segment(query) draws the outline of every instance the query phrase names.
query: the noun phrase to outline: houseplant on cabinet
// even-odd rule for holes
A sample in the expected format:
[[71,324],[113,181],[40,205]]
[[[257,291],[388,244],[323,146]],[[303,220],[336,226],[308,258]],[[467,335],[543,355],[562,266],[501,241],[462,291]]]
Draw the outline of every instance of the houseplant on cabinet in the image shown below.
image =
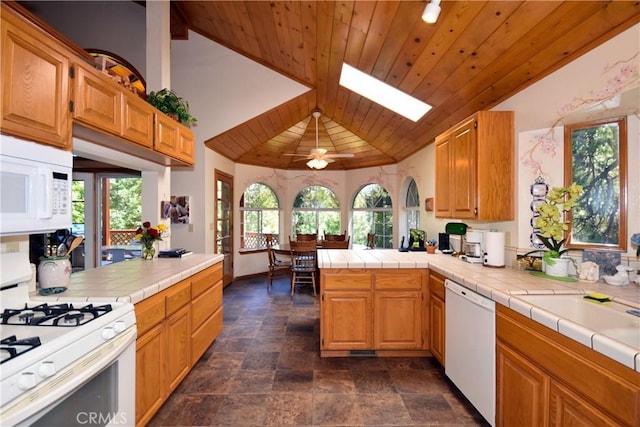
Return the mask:
[[162,112],[172,117],[179,122],[187,126],[197,123],[197,119],[189,113],[189,106],[188,101],[180,97],[172,90],[165,88],[156,92],[152,90],[148,95],[147,100],[149,103]]
[[[547,249],[543,250],[543,271],[550,276],[564,277],[568,276],[568,264],[573,259],[562,256],[569,250],[564,246],[566,242],[565,232],[569,230],[570,220],[566,219],[565,214],[571,211],[582,193],[582,187],[574,183],[569,186],[563,187],[552,187],[545,201],[536,207],[537,217],[535,221],[535,227],[540,231],[537,235]],[[535,250],[525,254],[528,255],[542,250]]]

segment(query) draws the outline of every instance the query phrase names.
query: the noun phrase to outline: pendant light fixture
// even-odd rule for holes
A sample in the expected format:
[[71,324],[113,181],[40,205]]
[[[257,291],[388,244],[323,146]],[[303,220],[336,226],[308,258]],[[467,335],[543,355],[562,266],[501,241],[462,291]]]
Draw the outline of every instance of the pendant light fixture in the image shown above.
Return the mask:
[[439,14],[441,10],[440,3],[441,0],[431,0],[426,6],[422,15],[422,19],[427,23],[431,24],[436,22],[438,18]]

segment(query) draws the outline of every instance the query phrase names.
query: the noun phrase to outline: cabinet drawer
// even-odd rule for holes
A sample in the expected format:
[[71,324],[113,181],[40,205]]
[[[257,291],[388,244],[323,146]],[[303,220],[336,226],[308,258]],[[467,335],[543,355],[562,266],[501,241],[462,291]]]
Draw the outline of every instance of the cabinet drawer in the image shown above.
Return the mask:
[[365,271],[351,270],[325,270],[321,272],[321,284],[323,290],[368,290],[372,288],[372,284],[373,274]]
[[186,280],[173,286],[167,291],[166,296],[166,315],[169,316],[171,315],[186,304],[190,302],[191,298],[191,285],[190,281]]
[[445,281],[445,277],[440,274],[430,270],[429,280],[429,284],[430,290],[432,294],[438,296],[440,299],[445,300],[445,289],[444,285]]
[[195,298],[196,297],[209,288],[215,283],[222,279],[222,263],[219,263],[202,271],[193,276],[191,281],[192,283],[192,297]]
[[195,365],[199,359],[213,342],[222,329],[223,317],[223,310],[221,306],[211,317],[209,317],[201,327],[195,330],[192,335],[192,365]]
[[195,331],[206,319],[212,315],[218,306],[217,302],[219,299],[215,294],[220,291],[222,286],[214,286],[197,297],[192,302],[192,327]]
[[135,310],[137,326],[137,332],[139,337],[154,326],[163,321],[165,317],[165,297],[163,293],[159,293],[148,298],[135,305]]
[[376,272],[374,276],[375,277],[374,284],[375,289],[397,289],[418,290],[422,290],[422,280],[424,273],[420,271],[410,270],[406,271],[402,270],[400,271]]

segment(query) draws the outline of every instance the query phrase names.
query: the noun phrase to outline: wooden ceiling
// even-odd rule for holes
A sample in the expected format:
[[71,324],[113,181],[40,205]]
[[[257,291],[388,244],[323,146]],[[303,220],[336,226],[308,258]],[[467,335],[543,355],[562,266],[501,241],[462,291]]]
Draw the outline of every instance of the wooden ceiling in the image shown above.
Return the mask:
[[[351,169],[396,163],[431,143],[438,134],[477,111],[488,109],[640,21],[640,1],[447,1],[441,2],[442,11],[436,24],[427,24],[420,19],[426,2],[420,1],[172,1],[172,33],[174,37],[184,37],[188,28],[309,87],[308,92],[206,141],[208,147],[235,162],[285,169],[307,169],[305,162],[284,153],[307,153],[315,144],[315,124],[310,114],[317,108],[322,112],[319,129],[321,147],[333,153],[356,153],[353,158],[339,159],[326,169]],[[432,110],[416,123],[406,119],[340,86],[338,82],[343,61],[433,106]]]

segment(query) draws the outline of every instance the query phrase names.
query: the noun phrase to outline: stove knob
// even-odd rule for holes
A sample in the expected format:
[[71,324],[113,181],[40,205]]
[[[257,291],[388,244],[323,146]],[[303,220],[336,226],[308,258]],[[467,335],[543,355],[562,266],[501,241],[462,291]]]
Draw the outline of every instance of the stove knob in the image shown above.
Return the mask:
[[18,383],[17,385],[19,389],[24,390],[28,390],[36,386],[36,378],[34,374],[30,372],[23,372],[18,379]]
[[124,321],[120,320],[114,323],[113,328],[114,329],[116,333],[120,333],[124,331],[126,327],[126,325]]
[[109,340],[113,338],[116,334],[113,327],[105,327],[102,332],[102,336],[104,340]]
[[44,361],[40,366],[38,370],[38,375],[43,378],[47,378],[52,376],[55,375],[56,371],[55,366],[53,361]]

